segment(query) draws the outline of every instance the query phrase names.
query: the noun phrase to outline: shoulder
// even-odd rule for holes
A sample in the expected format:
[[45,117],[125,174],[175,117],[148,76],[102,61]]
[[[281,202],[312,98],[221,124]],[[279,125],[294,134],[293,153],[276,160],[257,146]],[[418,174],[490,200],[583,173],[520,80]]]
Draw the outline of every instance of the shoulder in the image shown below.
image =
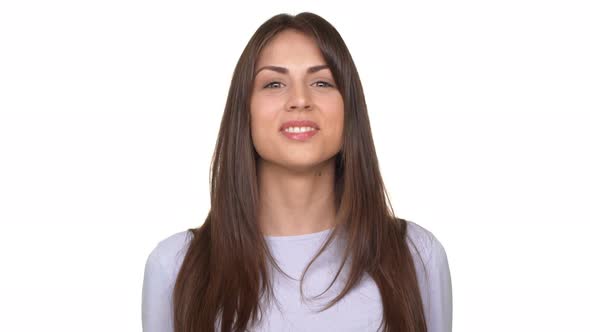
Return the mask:
[[[452,331],[452,308],[453,304],[452,295],[452,284],[450,271],[446,253],[444,247],[438,239],[432,232],[421,226],[413,222],[407,221],[407,238],[415,244],[415,249],[410,243],[409,246],[413,254],[419,252],[424,264],[424,270],[417,268],[417,277],[424,307],[427,326],[428,331]],[[414,257],[415,263],[419,265],[418,257]]]
[[148,256],[146,264],[146,268],[152,271],[156,271],[163,277],[174,279],[174,277],[178,272],[182,264],[184,257],[192,239],[192,232],[186,230],[168,236],[157,243]]
[[143,331],[173,331],[173,301],[172,297],[174,286],[179,269],[182,264],[184,257],[192,236],[190,230],[176,233],[165,238],[157,243],[148,256],[145,266],[142,293],[142,321]]
[[434,257],[439,257],[442,255],[447,256],[444,247],[437,237],[429,230],[422,226],[412,221],[406,220],[407,224],[407,235],[406,239],[413,255],[419,254],[426,264]]

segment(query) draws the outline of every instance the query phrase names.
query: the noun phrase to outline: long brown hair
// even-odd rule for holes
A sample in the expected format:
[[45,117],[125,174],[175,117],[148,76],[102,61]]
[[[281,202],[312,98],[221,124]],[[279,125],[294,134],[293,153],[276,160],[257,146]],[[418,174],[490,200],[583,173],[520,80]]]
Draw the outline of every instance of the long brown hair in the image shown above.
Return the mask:
[[[268,262],[280,270],[270,252],[258,223],[258,195],[256,162],[259,157],[254,148],[250,133],[250,101],[256,61],[261,50],[277,33],[289,28],[298,30],[314,38],[333,75],[344,102],[344,132],[342,149],[335,157],[335,198],[339,223],[305,270],[310,266],[337,234],[345,234],[346,244],[343,258],[350,260],[351,268],[344,289],[320,311],[328,309],[341,299],[358,283],[365,272],[374,280],[380,292],[382,300],[384,331],[425,332],[426,324],[414,263],[406,239],[407,221],[395,217],[380,173],[361,82],[352,58],[341,36],[331,24],[316,14],[304,12],[297,15],[279,14],[264,22],[251,37],[239,59],[233,74],[210,169],[211,207],[203,226],[189,230],[192,238],[176,280],[173,297],[175,332],[215,331],[216,326],[222,332],[247,331],[250,322],[260,319],[262,298],[268,299],[273,293]],[[333,280],[338,277],[345,261]]]

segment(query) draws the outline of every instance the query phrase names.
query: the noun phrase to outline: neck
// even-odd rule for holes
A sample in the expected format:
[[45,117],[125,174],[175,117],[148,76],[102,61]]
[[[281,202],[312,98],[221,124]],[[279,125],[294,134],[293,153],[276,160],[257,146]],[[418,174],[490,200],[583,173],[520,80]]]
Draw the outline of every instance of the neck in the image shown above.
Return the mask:
[[305,170],[294,171],[273,163],[260,159],[257,165],[257,173],[259,193],[259,221],[262,232],[265,236],[287,236],[314,233],[334,227],[336,222],[334,183],[334,158]]

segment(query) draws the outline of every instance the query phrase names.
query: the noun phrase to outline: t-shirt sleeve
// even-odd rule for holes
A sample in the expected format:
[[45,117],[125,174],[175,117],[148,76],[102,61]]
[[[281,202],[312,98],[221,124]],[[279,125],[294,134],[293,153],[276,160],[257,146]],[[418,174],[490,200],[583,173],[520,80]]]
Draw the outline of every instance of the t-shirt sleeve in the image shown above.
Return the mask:
[[173,332],[172,299],[173,282],[169,272],[165,269],[159,256],[156,248],[149,256],[145,265],[142,293],[142,324],[143,332]]
[[433,236],[431,240],[431,253],[426,265],[427,270],[426,287],[427,296],[426,313],[428,332],[452,332],[452,287],[450,271],[446,252],[441,243]]

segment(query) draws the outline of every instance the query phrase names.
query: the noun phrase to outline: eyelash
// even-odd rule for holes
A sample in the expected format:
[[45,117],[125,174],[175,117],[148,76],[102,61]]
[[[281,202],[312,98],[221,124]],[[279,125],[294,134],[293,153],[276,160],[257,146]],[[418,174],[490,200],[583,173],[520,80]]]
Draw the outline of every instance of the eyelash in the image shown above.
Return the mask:
[[[322,83],[326,85],[325,88],[332,87],[334,87],[334,85],[328,82],[324,81],[318,81],[314,83]],[[275,83],[277,83],[282,84],[282,83],[277,81],[273,81],[264,86],[263,88],[269,88],[269,86]],[[273,89],[275,88],[270,88]]]

